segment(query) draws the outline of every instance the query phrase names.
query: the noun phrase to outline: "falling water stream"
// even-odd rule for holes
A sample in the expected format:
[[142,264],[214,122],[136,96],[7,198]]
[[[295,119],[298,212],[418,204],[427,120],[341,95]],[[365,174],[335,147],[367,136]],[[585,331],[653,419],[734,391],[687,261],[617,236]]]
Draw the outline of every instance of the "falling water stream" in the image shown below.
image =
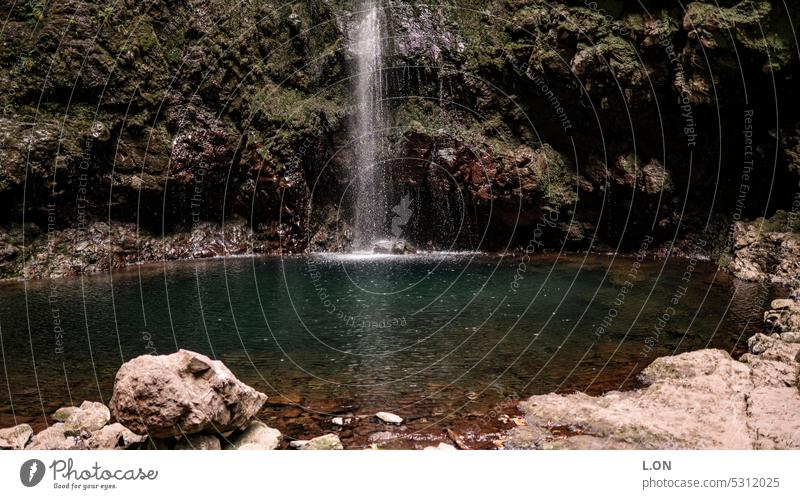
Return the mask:
[[355,249],[368,249],[372,243],[383,236],[387,210],[387,185],[385,169],[382,163],[382,132],[384,128],[385,114],[382,101],[383,86],[382,73],[383,43],[384,40],[380,0],[364,0],[353,39],[353,50],[355,57],[354,92],[357,106],[352,130],[355,147],[354,177],[356,184],[355,219]]

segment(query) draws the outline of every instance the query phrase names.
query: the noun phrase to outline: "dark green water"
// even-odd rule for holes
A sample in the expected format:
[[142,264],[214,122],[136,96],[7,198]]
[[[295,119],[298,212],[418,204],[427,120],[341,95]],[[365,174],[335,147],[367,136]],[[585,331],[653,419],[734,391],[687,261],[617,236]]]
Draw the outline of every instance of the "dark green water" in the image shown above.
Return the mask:
[[[381,410],[426,416],[461,411],[466,404],[481,411],[505,399],[558,390],[599,391],[632,385],[636,373],[655,357],[710,346],[735,352],[761,324],[761,311],[771,292],[754,285],[734,285],[710,267],[696,266],[685,282],[688,261],[645,262],[632,277],[634,259],[572,258],[531,262],[522,271],[516,259],[462,254],[395,257],[319,256],[260,259],[247,258],[159,265],[111,275],[0,285],[3,369],[0,373],[0,425],[8,425],[17,420],[37,423],[60,406],[88,399],[108,401],[115,371],[124,360],[146,353],[169,353],[184,347],[223,360],[240,378],[278,401],[282,396],[314,411],[348,403],[358,414]],[[624,288],[624,299],[613,304]]]

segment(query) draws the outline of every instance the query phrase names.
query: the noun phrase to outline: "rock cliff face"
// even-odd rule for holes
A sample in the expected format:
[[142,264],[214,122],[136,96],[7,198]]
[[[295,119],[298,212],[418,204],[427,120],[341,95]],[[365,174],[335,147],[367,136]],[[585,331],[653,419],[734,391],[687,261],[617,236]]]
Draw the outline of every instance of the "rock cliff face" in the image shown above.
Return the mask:
[[119,267],[134,261],[304,249],[308,191],[304,168],[312,168],[312,149],[301,162],[292,159],[312,131],[323,138],[313,147],[322,147],[330,132],[340,127],[335,112],[346,106],[320,91],[342,76],[339,34],[330,6],[320,1],[280,8],[273,2],[190,1],[104,2],[73,1],[2,3],[5,24],[0,55],[3,115],[0,124],[0,202],[3,206],[0,274],[50,276]]
[[[400,156],[430,159],[418,167],[452,174],[478,234],[487,234],[481,243],[494,248],[528,242],[542,211],[557,210],[559,220],[546,241],[552,247],[612,249],[634,246],[649,234],[671,249],[674,242],[708,239],[709,258],[733,254],[727,235],[731,221],[773,216],[777,209],[791,210],[798,189],[795,116],[779,120],[768,108],[790,88],[791,75],[797,71],[797,57],[786,16],[769,2],[691,2],[684,8],[667,1],[641,6],[619,2],[545,2],[520,0],[503,2],[460,2],[457,7],[412,7],[402,2],[393,2],[394,32],[399,36],[395,57],[412,67],[423,68],[407,93],[439,98],[435,106],[406,99],[398,103],[397,124],[413,130],[402,137],[412,143],[411,153]],[[430,108],[447,107],[447,113],[430,112]]]
[[733,227],[733,258],[728,265],[733,274],[745,280],[774,282],[800,288],[800,215],[796,213],[779,213],[770,220],[760,219],[750,223],[736,222]]
[[[797,20],[800,5],[751,0],[681,4],[662,0],[642,6],[620,2],[503,0],[427,3],[392,0],[383,3],[388,47],[383,79],[389,108],[385,147],[398,203],[408,197],[412,214],[402,236],[420,247],[455,247],[490,250],[525,248],[544,215],[551,219],[540,242],[551,248],[628,250],[650,235],[670,249],[675,241],[712,240],[710,253],[745,278],[784,272],[777,263],[754,261],[775,238],[758,232],[746,243],[730,236],[731,222],[797,212],[800,107],[792,86],[798,75],[797,52],[789,20]],[[287,4],[278,2],[125,0],[122,8],[110,2],[28,0],[1,4],[6,27],[0,33],[0,105],[0,275],[43,277],[114,268],[145,260],[319,249],[346,249],[350,242],[352,156],[348,126],[356,110],[351,87],[352,59],[346,47],[360,2],[312,0]]]

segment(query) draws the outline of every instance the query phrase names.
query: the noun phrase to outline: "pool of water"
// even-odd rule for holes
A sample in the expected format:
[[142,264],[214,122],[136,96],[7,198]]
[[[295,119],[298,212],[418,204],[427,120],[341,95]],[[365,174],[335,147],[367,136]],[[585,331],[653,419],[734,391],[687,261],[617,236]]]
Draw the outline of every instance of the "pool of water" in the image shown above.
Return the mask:
[[435,427],[436,420],[482,413],[525,396],[557,390],[597,392],[634,386],[637,373],[656,357],[709,346],[737,353],[761,326],[761,315],[772,289],[733,282],[710,266],[686,260],[636,262],[634,258],[577,256],[531,260],[476,254],[426,254],[405,256],[327,255],[194,261],[142,267],[127,272],[47,281],[0,283],[0,326],[3,366],[0,376],[0,427],[24,421],[42,427],[55,408],[88,400],[109,401],[115,372],[126,359],[148,353],[169,353],[183,347],[222,360],[240,379],[271,396],[267,417],[296,439],[309,433],[308,421],[321,421],[334,413],[368,414],[383,409]]

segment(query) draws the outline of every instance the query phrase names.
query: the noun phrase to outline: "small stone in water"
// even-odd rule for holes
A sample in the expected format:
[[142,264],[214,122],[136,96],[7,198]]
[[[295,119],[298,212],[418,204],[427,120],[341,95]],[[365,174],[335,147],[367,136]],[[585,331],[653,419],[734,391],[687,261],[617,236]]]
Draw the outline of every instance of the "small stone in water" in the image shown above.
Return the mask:
[[392,424],[401,424],[404,419],[399,416],[392,413],[386,412],[379,412],[375,414],[376,417],[384,422]]

